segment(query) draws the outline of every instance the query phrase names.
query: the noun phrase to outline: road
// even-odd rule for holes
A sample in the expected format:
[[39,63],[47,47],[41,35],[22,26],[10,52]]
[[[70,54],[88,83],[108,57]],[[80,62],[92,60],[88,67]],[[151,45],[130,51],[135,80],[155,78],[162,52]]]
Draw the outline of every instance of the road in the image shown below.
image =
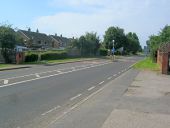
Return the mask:
[[141,59],[141,57],[127,57],[114,62],[104,59],[66,64],[50,66],[35,66],[32,68],[7,71],[0,72],[0,128],[40,128],[47,127],[51,122],[54,118],[59,117],[62,113],[66,113],[76,104],[89,95],[103,87],[107,83],[125,72],[129,69],[131,65]]

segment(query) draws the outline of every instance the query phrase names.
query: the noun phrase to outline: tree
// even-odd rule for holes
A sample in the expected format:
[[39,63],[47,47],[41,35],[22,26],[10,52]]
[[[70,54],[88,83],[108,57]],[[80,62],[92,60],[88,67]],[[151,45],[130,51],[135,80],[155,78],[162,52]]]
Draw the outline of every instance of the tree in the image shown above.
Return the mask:
[[156,60],[156,56],[158,48],[163,44],[169,42],[170,42],[170,26],[166,25],[158,34],[159,35],[151,35],[149,38],[149,40],[147,40],[147,46],[148,46],[150,51],[150,55],[153,60]]
[[141,51],[141,47],[140,44],[139,39],[136,33],[129,32],[126,36],[127,40],[126,44],[128,44],[126,47],[127,52],[131,52],[131,53],[135,54],[139,51]]
[[112,49],[113,47],[113,39],[114,41],[114,47],[117,49],[121,47],[125,46],[126,40],[125,34],[124,33],[124,29],[117,27],[109,27],[105,33],[104,38],[105,48],[108,49]]
[[100,43],[99,36],[97,36],[97,33],[93,33],[94,32],[90,33],[86,33],[85,35],[83,35],[79,38],[73,40],[71,44],[72,44],[72,47],[77,47],[80,51],[82,56],[92,55],[96,55],[100,47]]
[[15,46],[17,42],[17,37],[15,32],[11,27],[10,25],[4,25],[0,26],[0,46],[2,50],[2,52],[1,50],[2,54],[4,57],[6,63],[11,63],[12,61],[10,58],[11,53],[14,49]]

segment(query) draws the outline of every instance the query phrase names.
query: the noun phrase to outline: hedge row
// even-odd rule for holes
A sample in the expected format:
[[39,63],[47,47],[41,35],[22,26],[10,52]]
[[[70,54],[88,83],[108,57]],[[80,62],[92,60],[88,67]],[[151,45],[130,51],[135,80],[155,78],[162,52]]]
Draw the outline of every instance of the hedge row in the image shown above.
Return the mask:
[[[42,60],[51,60],[64,59],[68,57],[67,52],[63,51],[65,52],[48,52],[40,54],[41,61]],[[33,62],[38,61],[38,53],[28,53],[30,54],[26,54],[25,57],[25,62]]]
[[107,49],[99,49],[100,56],[107,56],[108,52]]
[[38,54],[32,53],[31,54],[27,54],[25,57],[25,62],[33,62],[38,61]]
[[67,58],[67,52],[60,52],[56,53],[43,53],[41,56],[41,60],[52,60],[63,59]]

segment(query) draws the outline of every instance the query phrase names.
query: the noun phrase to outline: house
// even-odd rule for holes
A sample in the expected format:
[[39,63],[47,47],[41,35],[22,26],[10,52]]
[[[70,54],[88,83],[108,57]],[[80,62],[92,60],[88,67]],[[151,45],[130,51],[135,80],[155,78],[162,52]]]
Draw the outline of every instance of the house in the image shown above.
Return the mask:
[[34,50],[41,49],[63,49],[67,47],[71,41],[69,41],[71,40],[65,37],[55,35],[51,35],[47,36],[47,35],[43,33],[39,33],[39,31],[35,32],[31,32],[30,29],[27,31],[23,30],[19,30],[18,32],[21,37],[22,37],[24,41],[24,45],[29,48],[32,49],[36,49]]
[[169,74],[170,72],[170,42],[169,42],[162,44],[159,48],[157,52],[157,62],[160,66],[162,74]]
[[24,44],[25,46],[31,49],[47,49],[52,48],[52,39],[50,37],[43,33],[39,33],[38,31],[36,32],[32,32],[29,30],[27,31],[23,30],[19,30],[18,32],[21,37],[23,38]]
[[61,36],[63,35],[59,36],[58,37],[55,33],[55,35],[50,35],[50,36],[54,42],[58,42],[52,45],[58,45],[56,46],[60,49],[64,49],[70,45],[71,41],[71,39]]

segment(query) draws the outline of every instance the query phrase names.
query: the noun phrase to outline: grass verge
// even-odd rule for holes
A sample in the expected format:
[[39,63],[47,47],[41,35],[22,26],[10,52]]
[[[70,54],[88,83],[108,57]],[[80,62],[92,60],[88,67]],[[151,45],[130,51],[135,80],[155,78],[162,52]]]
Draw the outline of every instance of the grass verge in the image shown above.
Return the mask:
[[145,59],[140,61],[134,65],[134,68],[139,69],[146,70],[159,71],[160,69],[158,64],[153,62],[152,62],[151,58],[145,58]]
[[0,64],[0,69],[5,68],[9,68],[15,66],[11,64]]

